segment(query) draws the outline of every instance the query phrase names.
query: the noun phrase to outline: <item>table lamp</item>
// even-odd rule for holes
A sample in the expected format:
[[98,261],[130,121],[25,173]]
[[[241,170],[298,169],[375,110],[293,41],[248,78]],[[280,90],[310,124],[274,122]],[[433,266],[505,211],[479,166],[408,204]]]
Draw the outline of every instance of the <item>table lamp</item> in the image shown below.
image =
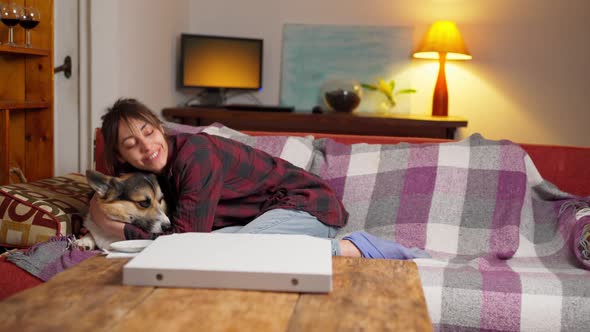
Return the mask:
[[446,81],[445,68],[446,60],[468,60],[472,58],[468,51],[459,31],[454,23],[450,21],[436,21],[429,29],[419,46],[413,54],[414,58],[431,59],[439,59],[439,70],[434,92],[432,114],[434,116],[448,116],[448,94]]

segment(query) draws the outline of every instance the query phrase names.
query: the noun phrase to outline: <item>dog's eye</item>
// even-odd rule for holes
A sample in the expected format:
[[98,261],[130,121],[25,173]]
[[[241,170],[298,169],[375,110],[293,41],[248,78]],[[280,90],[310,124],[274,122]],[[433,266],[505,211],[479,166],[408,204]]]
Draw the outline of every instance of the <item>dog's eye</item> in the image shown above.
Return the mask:
[[143,208],[147,208],[150,207],[151,203],[150,199],[146,199],[146,200],[136,202],[139,206]]

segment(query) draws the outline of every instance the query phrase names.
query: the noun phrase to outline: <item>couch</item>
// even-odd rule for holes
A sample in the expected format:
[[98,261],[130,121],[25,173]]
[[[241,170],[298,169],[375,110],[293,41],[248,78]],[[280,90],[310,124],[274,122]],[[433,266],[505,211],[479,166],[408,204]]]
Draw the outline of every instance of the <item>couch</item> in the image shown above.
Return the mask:
[[[236,139],[288,160],[319,175],[331,184],[351,215],[349,224],[336,235],[342,237],[353,231],[362,229],[408,246],[416,246],[427,250],[433,258],[414,260],[418,265],[432,322],[436,330],[494,330],[503,331],[586,330],[590,325],[590,266],[588,242],[590,238],[590,148],[525,144],[488,140],[476,134],[462,141],[414,138],[338,135],[305,133],[237,132],[217,124],[205,128],[168,124],[169,133],[204,131]],[[2,297],[41,282],[33,277],[0,258]],[[96,169],[104,170],[101,157],[102,141],[97,135]],[[64,232],[63,228],[54,230],[56,235]],[[0,201],[0,218],[3,212]]]

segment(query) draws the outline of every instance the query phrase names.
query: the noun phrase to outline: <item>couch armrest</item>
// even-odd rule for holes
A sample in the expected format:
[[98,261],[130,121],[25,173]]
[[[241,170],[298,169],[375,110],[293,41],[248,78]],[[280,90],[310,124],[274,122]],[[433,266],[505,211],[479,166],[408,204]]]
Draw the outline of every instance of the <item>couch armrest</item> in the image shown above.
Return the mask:
[[563,204],[561,216],[559,218],[559,226],[569,249],[578,264],[585,269],[590,270],[590,209],[586,202],[571,202]]

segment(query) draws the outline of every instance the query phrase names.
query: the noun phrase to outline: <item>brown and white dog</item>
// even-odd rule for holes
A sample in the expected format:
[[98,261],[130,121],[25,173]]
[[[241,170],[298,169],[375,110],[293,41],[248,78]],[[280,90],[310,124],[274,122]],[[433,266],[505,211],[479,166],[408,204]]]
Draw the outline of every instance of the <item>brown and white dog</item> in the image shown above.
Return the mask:
[[[132,224],[147,232],[154,233],[160,233],[171,228],[171,223],[166,214],[166,205],[155,174],[139,173],[131,173],[118,177],[111,177],[96,171],[88,170],[86,174],[88,185],[96,192],[98,204],[102,211],[110,218],[120,222]],[[91,250],[97,247],[101,249],[110,249],[110,244],[120,240],[105,232],[92,221],[89,213],[84,220],[84,226],[90,232],[74,242],[74,246],[87,250]]]

